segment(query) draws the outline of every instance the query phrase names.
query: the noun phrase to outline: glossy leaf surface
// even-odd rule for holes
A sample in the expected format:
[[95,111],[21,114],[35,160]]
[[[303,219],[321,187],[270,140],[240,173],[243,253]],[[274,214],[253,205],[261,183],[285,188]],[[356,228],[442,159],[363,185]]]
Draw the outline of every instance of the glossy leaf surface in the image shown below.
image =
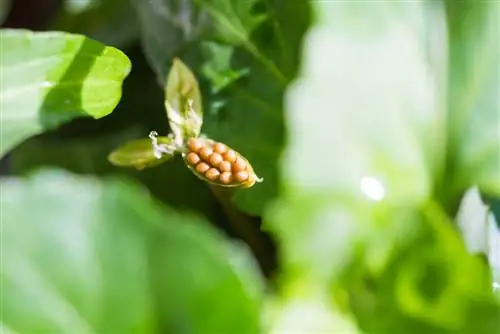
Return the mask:
[[2,145],[0,152],[1,156],[27,138],[53,128],[76,117],[86,117],[101,118],[111,113],[118,103],[121,97],[122,82],[129,73],[131,64],[127,56],[120,51],[84,37],[60,32],[32,32],[24,30],[4,30],[0,31],[0,41],[2,45],[0,52],[0,79],[2,83],[0,90],[0,102],[2,126]]

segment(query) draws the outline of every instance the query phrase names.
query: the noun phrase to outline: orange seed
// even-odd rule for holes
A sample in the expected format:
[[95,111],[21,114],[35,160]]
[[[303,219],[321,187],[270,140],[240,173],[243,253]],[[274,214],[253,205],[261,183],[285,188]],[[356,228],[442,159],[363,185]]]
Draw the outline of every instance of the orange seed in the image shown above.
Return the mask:
[[220,143],[216,143],[214,146],[214,151],[217,153],[222,154],[226,152],[227,151],[227,147],[224,144]]
[[217,153],[213,153],[210,158],[210,162],[212,166],[217,167],[223,160],[222,156],[221,155]]
[[219,177],[220,173],[216,168],[210,168],[205,174],[206,177],[211,180],[214,181]]
[[211,168],[210,167],[207,163],[202,162],[200,163],[196,166],[196,171],[200,173],[204,173]]
[[243,182],[247,180],[248,180],[249,176],[247,172],[245,171],[241,171],[235,174],[235,179],[239,182]]
[[209,161],[211,156],[213,153],[213,152],[212,148],[208,147],[203,147],[199,152],[202,159],[208,162]]
[[203,147],[203,143],[198,139],[194,138],[190,138],[188,142],[188,146],[190,150],[190,151],[197,152]]
[[224,156],[224,160],[231,162],[235,162],[237,155],[236,157],[236,152],[233,150],[229,150],[222,156]]
[[240,157],[237,157],[235,161],[232,166],[234,172],[240,172],[245,170],[247,166],[246,162]]
[[187,156],[187,158],[186,158],[189,164],[190,163],[192,165],[196,165],[201,160],[199,156],[194,152],[190,152]]
[[232,179],[232,174],[229,172],[223,172],[220,176],[219,178],[220,180],[223,184],[227,184],[231,183]]
[[222,161],[218,166],[220,171],[223,172],[230,172],[231,170],[231,163],[228,161]]

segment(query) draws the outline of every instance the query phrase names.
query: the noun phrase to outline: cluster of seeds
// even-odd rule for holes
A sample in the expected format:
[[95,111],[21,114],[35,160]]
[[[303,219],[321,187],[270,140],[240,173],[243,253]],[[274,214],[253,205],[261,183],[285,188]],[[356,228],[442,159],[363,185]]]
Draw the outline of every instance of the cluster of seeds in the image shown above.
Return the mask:
[[214,142],[197,138],[192,138],[187,142],[188,152],[184,155],[187,162],[197,174],[213,182],[225,185],[239,185],[249,183],[253,184],[256,178],[250,164],[235,151],[223,144],[218,142]]

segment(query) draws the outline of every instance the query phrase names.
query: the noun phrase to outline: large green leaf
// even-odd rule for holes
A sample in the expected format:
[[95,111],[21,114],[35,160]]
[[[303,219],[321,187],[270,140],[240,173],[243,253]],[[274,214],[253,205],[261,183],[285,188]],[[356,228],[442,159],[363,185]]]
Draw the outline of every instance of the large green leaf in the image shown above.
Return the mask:
[[254,267],[243,250],[229,243],[194,216],[186,216],[157,205],[143,189],[127,182],[114,179],[100,181],[94,178],[79,177],[59,171],[43,171],[25,180],[10,178],[2,180],[2,265],[0,270],[3,289],[1,297],[2,311],[1,325],[17,333],[199,333],[259,333],[259,303],[261,291]]
[[[469,333],[474,328],[483,333],[494,330],[499,310],[492,297],[490,276],[485,265],[469,255],[442,208],[431,199],[436,180],[443,176],[446,135],[446,98],[445,93],[446,57],[444,9],[440,2],[397,3],[314,2],[317,21],[304,42],[301,76],[287,92],[286,104],[289,145],[282,159],[283,196],[268,213],[268,225],[282,243],[282,259],[288,298],[295,295],[297,299],[329,292],[332,302],[354,313],[362,330],[369,333]],[[320,315],[310,321],[324,321]]]
[[13,147],[29,137],[55,127],[76,117],[89,116],[96,118],[101,118],[111,113],[121,98],[121,89],[123,80],[129,73],[131,66],[130,60],[120,51],[84,37],[60,32],[32,32],[24,30],[1,30],[0,35],[1,50],[0,79],[2,84],[0,88],[0,103],[2,127],[2,145],[0,149],[0,157]]
[[478,185],[484,192],[500,195],[500,36],[499,28],[500,16],[500,2],[452,1],[447,1],[450,42],[449,107],[448,116],[450,121],[449,134],[450,162],[453,174],[453,186],[463,191],[471,185]]

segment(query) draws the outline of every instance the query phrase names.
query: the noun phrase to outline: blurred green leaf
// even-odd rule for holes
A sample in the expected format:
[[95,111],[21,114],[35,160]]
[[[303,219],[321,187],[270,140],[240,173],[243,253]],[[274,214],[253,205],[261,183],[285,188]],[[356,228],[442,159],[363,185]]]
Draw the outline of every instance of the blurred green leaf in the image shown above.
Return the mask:
[[0,89],[0,104],[3,129],[0,156],[29,137],[55,127],[76,117],[91,116],[95,118],[101,118],[112,112],[121,98],[122,82],[129,73],[131,66],[130,60],[120,51],[79,35],[75,35],[58,32],[42,32],[34,33],[29,31],[4,29],[0,33],[1,51],[0,78],[2,82]]
[[159,333],[259,333],[259,307],[261,296],[260,282],[246,252],[230,244],[196,217],[183,215],[157,205],[142,188],[128,182],[112,179],[101,181],[52,170],[40,172],[25,180],[10,178],[2,179],[2,192],[10,194],[1,198],[3,221],[2,265],[0,271],[4,289],[1,297],[2,307],[2,326],[20,334],[40,332],[61,333]]
[[450,165],[453,181],[452,185],[459,190],[465,190],[471,185],[477,185],[483,192],[500,195],[500,138],[499,134],[500,114],[500,46],[500,36],[498,26],[500,19],[500,2],[478,2],[469,0],[457,2],[453,1],[446,1],[450,35],[449,80],[449,103],[448,116],[450,124],[449,131]]
[[[139,139],[126,142],[109,154],[108,159],[110,162],[116,166],[125,167],[133,167],[137,169],[143,169],[147,167],[153,167],[165,162],[174,157],[174,155],[165,154],[159,159],[155,156],[152,145],[151,139],[147,138],[145,139]],[[161,136],[156,138],[158,139],[158,144],[164,144],[171,145],[173,140],[168,137],[161,137]]]
[[[444,8],[440,2],[397,3],[314,2],[316,22],[304,41],[301,75],[287,91],[286,104],[289,145],[282,159],[283,196],[267,213],[267,227],[274,232],[282,243],[283,276],[290,295],[321,294],[329,288],[333,302],[348,312],[353,312],[362,331],[369,333],[489,333],[494,329],[500,309],[492,298],[490,275],[485,265],[469,254],[441,207],[433,202],[435,182],[444,174],[446,131],[445,61],[446,49],[442,42],[435,44],[436,36],[446,37]],[[312,317],[311,322],[323,320]]]
[[173,57],[177,57],[183,60],[188,65],[193,64],[200,60],[200,57],[197,43],[203,33],[207,31],[209,23],[208,17],[206,13],[195,5],[192,1],[176,0],[131,0],[137,11],[139,23],[141,30],[141,41],[147,58],[158,77],[158,80],[161,87],[165,86],[167,74],[172,64]]
[[[191,70],[178,58],[174,58],[173,63],[168,76],[165,91],[165,105],[170,126],[170,128],[176,137],[179,136],[183,138],[197,137],[200,133],[203,122],[203,110],[202,101],[200,92],[198,82]],[[190,100],[192,103],[190,106]]]

